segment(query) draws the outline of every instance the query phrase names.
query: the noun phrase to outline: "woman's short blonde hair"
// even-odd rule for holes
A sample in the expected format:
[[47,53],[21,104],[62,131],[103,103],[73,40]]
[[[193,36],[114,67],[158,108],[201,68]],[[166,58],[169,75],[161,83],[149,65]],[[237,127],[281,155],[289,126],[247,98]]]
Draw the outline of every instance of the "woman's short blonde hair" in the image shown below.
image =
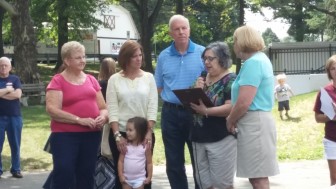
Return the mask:
[[336,61],[336,55],[332,55],[326,62],[325,68],[327,73],[328,79],[331,80],[333,79],[331,75],[330,70],[334,63],[335,65]]
[[121,70],[125,71],[132,57],[139,48],[142,54],[142,65],[144,65],[144,58],[143,49],[141,45],[137,42],[132,40],[128,40],[122,45],[119,51],[118,58],[118,64],[121,69]]
[[254,52],[261,51],[265,48],[265,44],[263,39],[261,35],[258,31],[253,28],[249,26],[245,25],[246,26],[242,26],[236,29],[233,36],[235,45],[237,46],[240,52],[246,53],[250,53]]
[[64,62],[65,57],[66,58],[70,58],[73,53],[77,51],[81,51],[85,52],[85,46],[80,43],[76,41],[70,41],[64,44],[63,45],[61,49],[61,57]]

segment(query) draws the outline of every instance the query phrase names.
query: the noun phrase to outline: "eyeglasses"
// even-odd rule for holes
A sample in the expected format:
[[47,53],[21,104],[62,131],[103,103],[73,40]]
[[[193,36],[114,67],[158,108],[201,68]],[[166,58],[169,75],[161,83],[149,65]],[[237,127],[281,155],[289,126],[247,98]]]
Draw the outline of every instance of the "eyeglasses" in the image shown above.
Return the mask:
[[71,58],[76,60],[80,60],[84,59],[84,60],[88,57],[84,56],[79,56],[77,57]]
[[219,57],[203,56],[205,57],[202,57],[203,62],[206,62],[207,59],[210,63],[211,62],[215,59]]

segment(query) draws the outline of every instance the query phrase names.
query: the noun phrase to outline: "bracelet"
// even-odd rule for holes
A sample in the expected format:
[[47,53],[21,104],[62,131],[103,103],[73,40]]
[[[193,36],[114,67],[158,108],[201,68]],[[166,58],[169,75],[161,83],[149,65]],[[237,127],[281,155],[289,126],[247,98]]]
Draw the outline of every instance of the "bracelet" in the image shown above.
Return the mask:
[[205,117],[208,118],[208,114],[207,113],[208,108],[206,108],[205,111]]
[[75,120],[77,121],[81,118],[78,117],[76,117]]
[[118,131],[114,132],[114,137],[116,137],[116,136],[121,134],[119,133],[121,132]]
[[119,131],[116,131],[114,135],[115,141],[118,142],[119,142],[122,136]]

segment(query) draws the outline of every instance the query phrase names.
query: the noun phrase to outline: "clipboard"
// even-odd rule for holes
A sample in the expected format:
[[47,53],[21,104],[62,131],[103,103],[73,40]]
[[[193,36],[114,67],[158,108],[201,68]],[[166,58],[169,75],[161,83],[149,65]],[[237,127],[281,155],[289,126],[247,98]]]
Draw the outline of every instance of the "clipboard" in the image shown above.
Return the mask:
[[189,107],[191,102],[195,104],[199,104],[199,99],[201,99],[207,108],[208,107],[214,107],[214,105],[210,99],[208,97],[201,88],[191,88],[187,89],[183,89],[173,90],[173,92],[184,106]]

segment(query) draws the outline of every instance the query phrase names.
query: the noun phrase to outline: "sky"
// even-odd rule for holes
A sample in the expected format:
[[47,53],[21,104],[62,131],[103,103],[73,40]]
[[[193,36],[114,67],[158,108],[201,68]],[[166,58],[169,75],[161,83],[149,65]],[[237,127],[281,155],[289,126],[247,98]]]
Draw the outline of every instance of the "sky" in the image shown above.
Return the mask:
[[261,10],[265,13],[265,17],[261,16],[260,13],[253,13],[250,11],[246,10],[245,13],[245,18],[246,24],[253,27],[262,33],[263,32],[268,28],[271,28],[273,32],[277,35],[280,40],[288,36],[287,31],[289,27],[289,24],[286,24],[283,20],[279,19],[275,19],[275,20],[272,19],[273,15],[273,10],[271,9],[264,8]]

